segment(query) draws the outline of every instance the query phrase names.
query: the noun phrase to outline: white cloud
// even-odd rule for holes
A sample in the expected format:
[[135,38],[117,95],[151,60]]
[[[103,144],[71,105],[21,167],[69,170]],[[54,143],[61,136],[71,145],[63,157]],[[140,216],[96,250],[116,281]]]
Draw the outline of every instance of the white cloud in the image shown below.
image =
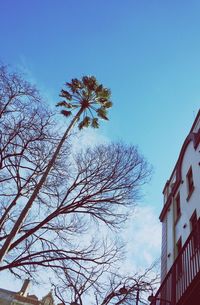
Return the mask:
[[127,254],[127,259],[122,269],[126,272],[132,272],[141,271],[147,268],[156,260],[160,257],[161,241],[161,225],[158,219],[157,213],[153,207],[145,206],[139,206],[135,208],[135,212],[130,221],[124,233],[124,238],[127,242],[127,248],[126,246]]
[[89,146],[94,146],[100,144],[108,143],[109,139],[101,134],[98,130],[90,128],[85,128],[87,129],[84,129],[79,133],[73,136],[73,140],[72,142],[73,146],[73,150],[76,151]]

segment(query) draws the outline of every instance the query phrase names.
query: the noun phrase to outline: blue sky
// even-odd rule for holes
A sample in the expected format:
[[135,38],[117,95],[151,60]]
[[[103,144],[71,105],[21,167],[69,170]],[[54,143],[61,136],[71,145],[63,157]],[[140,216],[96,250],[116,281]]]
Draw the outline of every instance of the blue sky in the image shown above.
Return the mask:
[[110,122],[102,125],[99,133],[104,137],[114,140],[121,140],[138,145],[141,151],[154,167],[154,175],[150,185],[145,189],[146,195],[142,202],[148,212],[151,207],[156,220],[162,207],[162,189],[174,166],[183,142],[199,109],[200,91],[200,2],[193,0],[150,0],[75,0],[36,0],[32,1],[22,0],[0,0],[0,39],[1,43],[0,60],[26,72],[29,79],[33,80],[52,104],[57,102],[59,92],[64,82],[74,77],[78,77],[86,74],[95,75],[97,79],[112,90],[112,97],[114,105],[110,115]]

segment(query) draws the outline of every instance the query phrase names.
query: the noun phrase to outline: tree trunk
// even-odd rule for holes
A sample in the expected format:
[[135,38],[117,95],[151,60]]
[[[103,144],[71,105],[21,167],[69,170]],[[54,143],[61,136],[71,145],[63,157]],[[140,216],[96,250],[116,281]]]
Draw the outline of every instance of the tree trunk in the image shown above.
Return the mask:
[[56,149],[50,161],[49,162],[47,167],[36,187],[27,203],[26,204],[20,215],[7,238],[0,251],[0,261],[1,263],[8,252],[10,248],[12,241],[18,233],[24,221],[27,216],[30,209],[40,190],[44,183],[50,171],[53,166],[56,159],[70,131],[81,115],[84,110],[82,106],[72,120],[69,126],[65,132]]

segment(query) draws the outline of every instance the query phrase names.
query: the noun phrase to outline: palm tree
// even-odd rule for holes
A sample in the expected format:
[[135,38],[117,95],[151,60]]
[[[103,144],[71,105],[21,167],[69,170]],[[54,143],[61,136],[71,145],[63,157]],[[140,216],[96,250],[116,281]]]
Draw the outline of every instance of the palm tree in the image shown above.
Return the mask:
[[113,106],[110,100],[111,93],[109,89],[105,88],[102,84],[99,84],[94,76],[85,76],[80,80],[76,79],[72,79],[70,83],[66,83],[67,90],[62,89],[60,95],[64,99],[55,106],[62,107],[61,113],[66,117],[70,117],[75,109],[76,111],[63,136],[57,146],[43,174],[33,192],[12,229],[10,233],[0,251],[0,261],[2,261],[8,252],[10,248],[12,242],[15,237],[18,233],[32,205],[45,181],[57,158],[63,145],[67,138],[71,130],[78,121],[80,121],[78,125],[79,129],[90,126],[94,128],[99,128],[99,119],[108,120],[107,115],[107,109]]
[[[109,99],[111,94],[109,89],[103,87],[103,85],[99,85],[95,77],[94,76],[88,77],[89,76],[84,76],[81,81],[77,79],[72,79],[71,83],[66,83],[67,89],[69,90],[61,90],[60,96],[65,99],[56,105],[63,107],[62,114],[67,117],[72,114],[72,110],[79,109],[79,110],[72,121],[76,121],[80,119],[82,114],[82,119],[78,126],[79,126],[79,129],[90,126],[90,125],[94,128],[99,128],[99,118],[106,120],[108,120],[107,115],[107,109],[111,107],[112,103]],[[71,126],[68,127],[71,129]]]

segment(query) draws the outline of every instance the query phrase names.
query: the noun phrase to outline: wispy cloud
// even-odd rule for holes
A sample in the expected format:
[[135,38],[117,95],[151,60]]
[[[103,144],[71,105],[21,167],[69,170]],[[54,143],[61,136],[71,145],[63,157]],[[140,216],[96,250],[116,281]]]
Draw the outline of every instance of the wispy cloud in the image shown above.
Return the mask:
[[123,270],[129,273],[138,271],[143,270],[149,267],[154,261],[158,259],[160,255],[161,241],[161,225],[159,222],[156,210],[152,207],[146,206],[139,206],[135,208],[135,212],[131,218],[127,227],[123,234],[127,244],[126,251],[127,249],[127,260],[123,264]]
[[90,128],[86,128],[88,129],[83,129],[80,133],[74,136],[72,144],[73,144],[73,151],[76,151],[81,149],[101,144],[107,143],[109,140],[109,139],[101,134],[98,130]]

